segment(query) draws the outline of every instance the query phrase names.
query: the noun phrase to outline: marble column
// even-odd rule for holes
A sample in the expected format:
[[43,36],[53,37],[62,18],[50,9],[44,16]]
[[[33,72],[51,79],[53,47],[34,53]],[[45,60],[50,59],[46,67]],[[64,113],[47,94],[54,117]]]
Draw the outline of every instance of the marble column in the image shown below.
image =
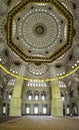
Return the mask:
[[[61,96],[60,91],[58,80],[54,80],[52,81],[51,82],[52,85],[51,90],[51,96],[52,94],[51,103],[51,115],[54,116],[62,116],[63,114],[63,108]],[[51,78],[53,78],[58,77],[56,75],[56,71],[54,67],[55,66],[50,66],[50,72]]]
[[[23,80],[22,80],[18,78],[16,79],[16,83],[13,90],[13,93],[10,105],[10,110],[9,115],[12,116],[21,116],[21,96],[22,90]],[[20,69],[19,74],[21,76],[23,76],[25,72],[26,66],[22,65]]]

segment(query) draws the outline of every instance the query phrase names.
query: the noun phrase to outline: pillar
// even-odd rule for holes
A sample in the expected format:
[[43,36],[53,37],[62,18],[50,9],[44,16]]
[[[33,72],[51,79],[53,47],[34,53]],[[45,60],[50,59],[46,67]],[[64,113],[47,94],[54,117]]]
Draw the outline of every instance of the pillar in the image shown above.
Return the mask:
[[[16,83],[13,90],[13,93],[10,105],[10,110],[9,115],[12,116],[21,116],[21,94],[22,90],[23,80],[22,80],[18,78],[16,79]],[[26,68],[26,66],[22,65],[24,66],[21,66],[19,73],[20,76],[23,76]]]
[[78,100],[78,117],[79,115],[79,98]]
[[52,94],[51,107],[51,114],[54,116],[62,116],[63,114],[63,109],[62,102],[61,98],[60,91],[59,87],[57,83],[59,81],[53,81],[52,84]]
[[[51,91],[51,96],[52,94],[51,99],[51,115],[54,116],[62,116],[63,114],[63,106],[61,96],[59,85],[58,80],[54,80],[50,83],[52,84]],[[58,77],[56,75],[56,71],[54,67],[55,66],[50,66],[50,73],[52,78]]]

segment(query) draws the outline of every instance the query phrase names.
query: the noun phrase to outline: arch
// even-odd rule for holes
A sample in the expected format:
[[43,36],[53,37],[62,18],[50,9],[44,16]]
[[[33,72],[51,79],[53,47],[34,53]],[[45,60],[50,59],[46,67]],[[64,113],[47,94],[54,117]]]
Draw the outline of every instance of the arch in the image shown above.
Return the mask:
[[34,99],[37,100],[39,99],[39,92],[40,91],[36,90],[34,92]]
[[46,91],[43,90],[41,93],[41,99],[44,100],[46,99],[46,94],[47,96]]
[[8,93],[8,98],[11,99],[12,98],[13,90],[14,89],[10,89]]
[[65,99],[65,94],[62,90],[60,91],[62,100],[63,102]]
[[32,100],[33,94],[32,95],[32,90],[28,90],[26,94],[26,96],[28,100]]
[[34,94],[39,94],[39,92],[40,91],[36,90],[35,89]]

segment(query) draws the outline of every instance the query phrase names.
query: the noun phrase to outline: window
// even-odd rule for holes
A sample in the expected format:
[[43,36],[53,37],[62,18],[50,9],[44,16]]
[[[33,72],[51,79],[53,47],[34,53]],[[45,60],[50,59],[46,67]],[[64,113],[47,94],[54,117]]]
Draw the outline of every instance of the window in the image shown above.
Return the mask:
[[40,86],[41,87],[46,87],[47,86],[46,83],[47,82],[43,82],[39,80],[30,80],[29,82],[28,80],[27,86],[31,86],[36,87]]
[[39,92],[36,90],[34,93],[34,99],[37,100],[39,99]]
[[67,114],[69,114],[69,108],[67,108]]
[[47,105],[43,105],[42,109],[44,110],[42,110],[44,115],[45,114],[47,113]]
[[26,106],[26,114],[30,114],[30,105],[28,103]]
[[62,97],[62,101],[64,101],[65,97],[64,99],[64,94]]
[[65,110],[67,110],[67,114],[71,113],[70,112],[70,107],[71,106],[67,105],[67,109]]
[[40,95],[35,95],[35,100],[38,100],[39,96]]
[[47,112],[47,108],[45,107],[43,107],[43,114],[46,114]]
[[42,95],[42,100],[45,100],[45,95]]
[[30,108],[28,106],[26,109],[26,113],[29,114],[30,112]]
[[32,92],[33,91],[29,90],[27,92],[27,98],[28,100],[32,100]]
[[13,90],[12,89],[9,93],[8,98],[11,99],[12,97]]
[[6,112],[6,107],[4,105],[3,110],[3,114],[7,113]]
[[61,91],[61,98],[63,102],[65,99],[64,92]]
[[34,113],[37,114],[38,114],[38,107],[35,107],[34,109]]
[[41,98],[43,100],[47,99],[46,98],[46,92],[44,91],[42,91]]
[[39,110],[38,108],[38,104],[35,104],[34,107],[34,114],[38,114]]
[[3,114],[7,113],[6,112],[6,106],[4,102],[3,107]]
[[30,95],[32,94],[28,95],[28,99],[31,100],[32,99],[32,95]]
[[10,93],[9,95],[9,99],[11,99],[12,95]]

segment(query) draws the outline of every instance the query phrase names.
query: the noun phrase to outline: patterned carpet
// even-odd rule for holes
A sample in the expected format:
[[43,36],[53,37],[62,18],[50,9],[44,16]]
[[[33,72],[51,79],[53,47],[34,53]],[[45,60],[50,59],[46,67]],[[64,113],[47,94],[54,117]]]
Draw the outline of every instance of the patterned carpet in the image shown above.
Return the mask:
[[60,117],[62,118],[58,117],[44,116],[25,116],[23,117],[14,119],[6,121],[7,122],[0,123],[0,130],[79,130],[79,117],[73,118],[75,117]]

